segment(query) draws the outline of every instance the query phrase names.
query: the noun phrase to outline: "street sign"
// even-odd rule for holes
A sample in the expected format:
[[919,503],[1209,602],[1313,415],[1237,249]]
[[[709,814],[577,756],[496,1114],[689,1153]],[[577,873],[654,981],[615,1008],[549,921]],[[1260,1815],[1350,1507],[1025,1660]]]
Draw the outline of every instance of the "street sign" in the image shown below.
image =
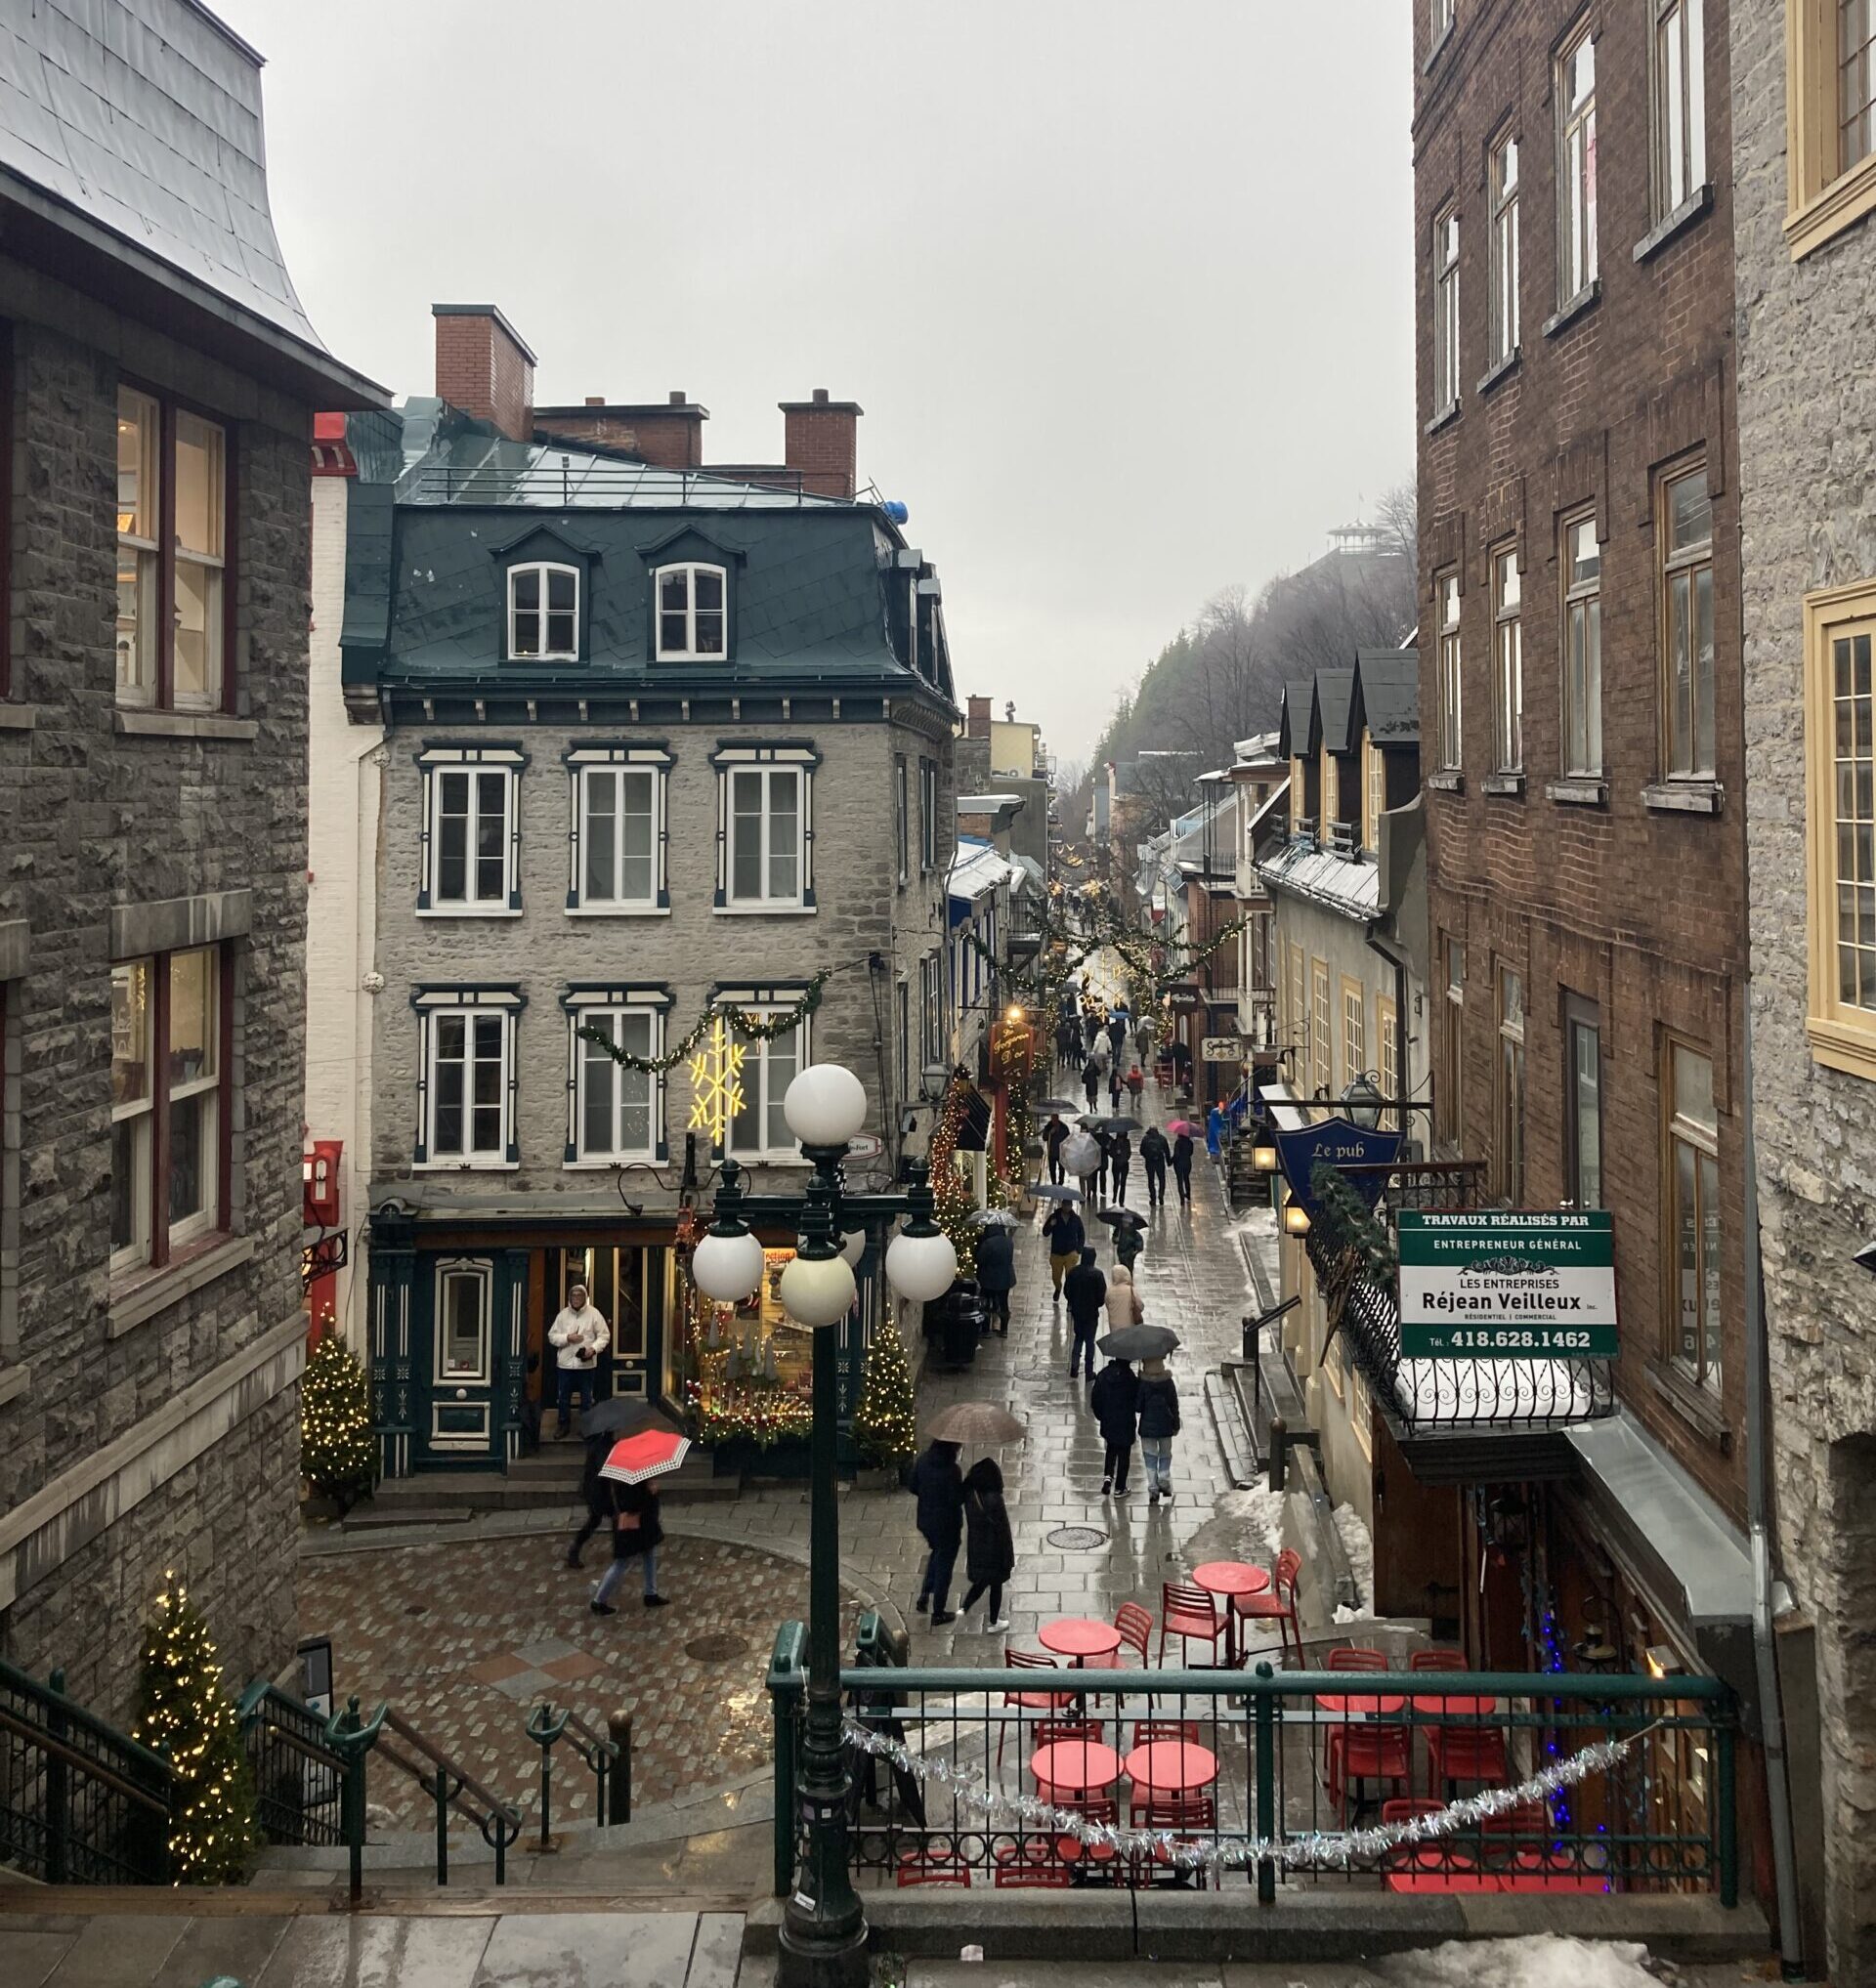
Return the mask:
[[1402,1357],[1510,1358],[1612,1357],[1618,1352],[1612,1217],[1607,1211],[1402,1211],[1398,1213],[1400,1332]]
[[1200,1054],[1202,1061],[1210,1063],[1232,1063],[1240,1061],[1242,1056],[1241,1038],[1234,1036],[1209,1036],[1202,1038]]

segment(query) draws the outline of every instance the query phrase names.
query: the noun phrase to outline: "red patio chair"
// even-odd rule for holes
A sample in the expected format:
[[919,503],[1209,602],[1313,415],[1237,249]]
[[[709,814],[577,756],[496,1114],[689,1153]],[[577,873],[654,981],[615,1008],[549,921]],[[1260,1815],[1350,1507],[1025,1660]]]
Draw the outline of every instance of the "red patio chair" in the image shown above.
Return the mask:
[[1130,1822],[1134,1828],[1178,1830],[1215,1829],[1216,1821],[1215,1799],[1209,1792],[1199,1791],[1184,1795],[1156,1792],[1143,1797],[1136,1796],[1130,1804]]
[[1036,1838],[999,1847],[993,1856],[994,1883],[997,1888],[1067,1888],[1072,1881],[1071,1867],[1062,1858],[1053,1839]]
[[1342,1820],[1346,1823],[1346,1798],[1349,1783],[1370,1779],[1404,1790],[1409,1782],[1410,1756],[1407,1725],[1363,1720],[1331,1729],[1328,1737],[1327,1754],[1328,1794]]
[[1510,1780],[1508,1754],[1503,1730],[1491,1725],[1440,1725],[1428,1728],[1428,1777],[1432,1786],[1449,1788],[1457,1782],[1504,1783]]
[[1325,1669],[1334,1671],[1386,1671],[1388,1667],[1386,1655],[1381,1651],[1355,1645],[1342,1645],[1331,1649],[1325,1657]]
[[1409,1664],[1410,1671],[1459,1672],[1471,1668],[1463,1651],[1453,1646],[1431,1646],[1411,1653]]
[[1132,1745],[1136,1748],[1157,1742],[1178,1742],[1194,1745],[1200,1744],[1200,1720],[1151,1716],[1134,1721]]
[[[1023,1711],[1059,1712],[1077,1703],[1076,1694],[1045,1690],[1026,1691],[1018,1690],[1004,1693],[1004,1708],[1017,1708],[1020,1715]],[[1055,1660],[1045,1655],[1005,1648],[1004,1663],[1007,1670],[1044,1670],[1054,1671],[1058,1670]],[[1007,1730],[1006,1724],[999,1731],[998,1762],[1002,1764]]]
[[1100,1745],[1104,1739],[1104,1721],[1097,1718],[1076,1717],[1067,1718],[1045,1717],[1036,1723],[1031,1738],[1031,1752],[1058,1742],[1090,1742]]
[[1087,1658],[1083,1667],[1088,1669],[1115,1670],[1126,1668],[1151,1669],[1149,1644],[1153,1624],[1152,1614],[1137,1604],[1122,1602],[1117,1609],[1113,1624],[1121,1635],[1121,1643],[1115,1650]]
[[1527,1801],[1484,1817],[1481,1824],[1481,1860],[1494,1869],[1547,1857],[1552,1850],[1555,1832],[1549,1806],[1541,1801]]
[[955,1850],[926,1845],[902,1852],[897,1869],[897,1883],[901,1888],[930,1884],[942,1884],[968,1887],[971,1882],[971,1871]]
[[[1232,1607],[1241,1622],[1275,1622],[1278,1627],[1282,1659],[1287,1660],[1291,1639],[1294,1635],[1299,1667],[1303,1668],[1304,1659],[1296,1595],[1302,1559],[1295,1550],[1286,1548],[1277,1555],[1271,1587],[1258,1594],[1233,1596]],[[1248,1662],[1250,1653],[1247,1649],[1241,1661]]]
[[[1225,1633],[1225,1625],[1218,1616],[1215,1599],[1208,1591],[1192,1584],[1170,1582],[1163,1584],[1163,1605],[1159,1643],[1159,1662],[1164,1667],[1166,1643],[1171,1634],[1180,1638],[1182,1668],[1215,1668],[1219,1642]],[[1196,1667],[1186,1662],[1186,1645],[1193,1640],[1208,1642],[1213,1652],[1212,1665]]]

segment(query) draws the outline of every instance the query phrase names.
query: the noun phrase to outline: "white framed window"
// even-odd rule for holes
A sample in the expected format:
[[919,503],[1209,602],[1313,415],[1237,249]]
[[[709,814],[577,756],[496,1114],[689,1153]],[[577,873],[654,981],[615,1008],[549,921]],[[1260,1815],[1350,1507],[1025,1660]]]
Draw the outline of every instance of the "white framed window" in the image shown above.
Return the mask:
[[1491,286],[1489,339],[1491,362],[1498,363],[1510,358],[1519,345],[1519,259],[1518,141],[1509,132],[1494,146],[1490,157],[1491,228],[1490,246],[1490,278]]
[[417,911],[420,915],[503,916],[520,914],[518,783],[525,757],[517,747],[426,747],[417,757],[425,787]]
[[921,758],[919,762],[920,862],[921,871],[928,873],[938,867],[938,769],[936,760]]
[[433,1382],[439,1386],[454,1383],[489,1383],[491,1374],[492,1267],[484,1259],[448,1259],[438,1263],[436,1275]]
[[[741,1073],[742,1104],[729,1122],[726,1153],[740,1161],[793,1162],[801,1158],[798,1143],[788,1125],[782,1105],[789,1085],[809,1060],[809,1022],[805,1020],[774,1040],[744,1038],[745,1053]],[[764,1019],[785,1010],[786,1002],[738,1001],[748,1012]]]
[[1652,56],[1652,125],[1655,220],[1664,220],[1697,192],[1706,182],[1703,0],[1654,0],[1655,21]]
[[505,1168],[519,1163],[516,1134],[516,1034],[525,996],[512,988],[464,987],[443,988],[419,987],[412,997],[420,1029],[419,1123],[414,1163],[431,1168]]
[[1662,578],[1667,761],[1669,777],[1708,778],[1716,768],[1715,653],[1713,587],[1713,520],[1704,465],[1663,483],[1659,530],[1664,548]]
[[508,654],[511,660],[578,660],[579,569],[566,564],[536,562],[508,568]]
[[1439,751],[1441,768],[1455,772],[1463,766],[1462,656],[1461,653],[1459,581],[1456,573],[1448,573],[1435,581],[1438,612]]
[[1459,290],[1459,223],[1456,209],[1448,205],[1434,221],[1432,239],[1433,298],[1433,412],[1436,417],[1458,403],[1460,389]]
[[113,965],[111,979],[111,1051],[112,1215],[110,1237],[112,1269],[128,1269],[149,1260],[152,1206],[151,1175],[154,1117],[154,1069],[153,960],[142,959]]
[[910,852],[910,799],[908,764],[902,754],[895,759],[895,821],[897,865],[896,881],[903,888],[909,880]]
[[1496,770],[1502,773],[1517,773],[1522,767],[1521,584],[1514,546],[1493,554],[1495,752]]
[[1724,1351],[1717,1113],[1712,1060],[1688,1045],[1671,1038],[1666,1045],[1666,1191],[1670,1271],[1674,1284],[1668,1315],[1674,1320],[1671,1358],[1675,1369],[1697,1385],[1720,1390]]
[[1381,818],[1386,811],[1386,766],[1383,750],[1368,736],[1363,742],[1365,766],[1363,847],[1378,854]]
[[1342,1070],[1343,1092],[1367,1072],[1367,1045],[1365,990],[1359,982],[1344,976],[1341,984],[1343,1010]]
[[1594,514],[1566,520],[1562,527],[1564,593],[1562,771],[1566,776],[1599,778],[1601,771],[1600,552]]
[[663,1053],[664,1017],[671,997],[663,988],[575,988],[564,998],[570,1029],[569,1116],[566,1165],[608,1165],[626,1161],[659,1162],[667,1156],[663,1118],[663,1081],[661,1074],[621,1064],[587,1032],[601,1033],[616,1046],[648,1062]]
[[571,777],[570,870],[567,910],[583,915],[645,915],[668,912],[668,770],[674,758],[662,744],[576,746],[565,754]]
[[726,569],[716,565],[685,564],[659,568],[654,575],[656,611],[656,656],[658,660],[722,660],[727,658],[728,600]]
[[716,909],[733,913],[814,909],[813,856],[813,785],[818,757],[808,746],[749,746],[723,747],[711,760],[719,775],[719,862]]
[[119,389],[117,416],[117,553],[116,685],[119,701],[187,710],[212,710],[222,705],[229,620],[225,581],[229,540],[228,429],[175,402],[127,386]]
[[1328,1096],[1333,1069],[1333,1024],[1329,968],[1324,961],[1311,959],[1312,986],[1311,1049],[1311,1073],[1315,1095]]
[[1595,54],[1594,42],[1587,25],[1565,48],[1557,60],[1556,87],[1558,161],[1557,185],[1559,209],[1557,288],[1559,305],[1566,305],[1586,290],[1598,275],[1598,180]]

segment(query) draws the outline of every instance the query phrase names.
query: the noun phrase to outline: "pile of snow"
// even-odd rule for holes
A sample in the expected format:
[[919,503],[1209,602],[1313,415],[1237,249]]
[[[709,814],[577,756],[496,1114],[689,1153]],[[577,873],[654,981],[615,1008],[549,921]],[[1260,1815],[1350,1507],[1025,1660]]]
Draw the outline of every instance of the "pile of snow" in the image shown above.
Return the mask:
[[1250,1564],[1270,1566],[1282,1545],[1282,1527],[1286,1494],[1272,1491],[1266,1483],[1223,1493],[1216,1499],[1214,1530],[1225,1544],[1224,1555]]
[[1495,1988],[1659,1988],[1659,1978],[1646,1968],[1647,1950],[1638,1942],[1591,1941],[1553,1935],[1532,1935],[1511,1939],[1483,1941],[1450,1941],[1432,1949],[1394,1956],[1372,1964],[1384,1979],[1397,1988],[1473,1988],[1488,1982]]
[[1337,1605],[1333,1618],[1338,1624],[1374,1619],[1374,1556],[1372,1540],[1368,1528],[1350,1504],[1343,1503],[1335,1508],[1333,1517],[1356,1586],[1357,1606]]
[[1395,1389],[1400,1404],[1414,1420],[1467,1420],[1562,1419],[1589,1416],[1594,1406],[1587,1369],[1578,1364],[1556,1359],[1403,1359],[1395,1375]]

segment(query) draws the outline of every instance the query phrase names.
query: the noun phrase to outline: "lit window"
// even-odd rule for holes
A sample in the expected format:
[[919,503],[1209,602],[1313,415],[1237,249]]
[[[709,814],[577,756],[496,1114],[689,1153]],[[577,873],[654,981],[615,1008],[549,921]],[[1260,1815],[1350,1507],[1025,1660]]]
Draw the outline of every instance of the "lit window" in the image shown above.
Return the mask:
[[1677,1369],[1696,1383],[1717,1391],[1722,1380],[1721,1223],[1718,1172],[1718,1128],[1711,1060],[1682,1043],[1670,1042],[1665,1079],[1669,1094],[1667,1172],[1668,1221],[1674,1288],[1672,1358]]
[[1567,521],[1563,527],[1564,575],[1563,772],[1570,777],[1600,777],[1601,769],[1600,552],[1593,515]]
[[1514,548],[1493,556],[1495,751],[1496,769],[1507,774],[1522,770],[1521,584]]
[[1654,132],[1654,186],[1657,220],[1666,218],[1701,189],[1706,180],[1703,0],[1657,0],[1653,57]]
[[426,785],[427,829],[417,909],[435,915],[508,915],[520,912],[516,806],[520,753],[500,749],[497,760],[481,748],[435,748],[420,759]]
[[735,766],[729,773],[729,839],[727,903],[734,906],[780,908],[798,906],[803,902],[802,791],[806,770],[796,765]]
[[540,660],[576,660],[578,656],[578,571],[571,566],[544,563],[512,567],[508,572],[509,619],[509,656],[514,659]]
[[[730,1121],[727,1152],[739,1159],[797,1159],[798,1143],[789,1127],[783,1106],[788,1086],[807,1060],[806,1022],[773,1040],[746,1039],[741,1074],[742,1107]],[[764,1018],[782,1010],[757,1008],[749,1011]]]
[[656,655],[659,660],[724,660],[727,656],[727,581],[724,568],[704,565],[683,565],[660,569],[655,575],[657,629]]
[[1439,415],[1456,404],[1459,398],[1459,224],[1456,211],[1448,207],[1433,223],[1433,414]]
[[1490,165],[1491,210],[1490,267],[1490,358],[1494,364],[1509,358],[1517,348],[1520,334],[1518,287],[1519,266],[1518,147],[1516,137],[1507,134],[1492,150]]
[[1439,607],[1438,643],[1439,689],[1439,740],[1440,763],[1443,770],[1456,771],[1462,767],[1462,693],[1459,580],[1456,574],[1447,574],[1436,581]]
[[1558,59],[1556,83],[1559,220],[1558,240],[1558,303],[1566,304],[1585,291],[1598,275],[1597,190],[1598,178],[1594,42],[1586,28]]
[[[227,430],[192,411],[139,390],[121,388],[117,415],[117,604],[115,640],[117,696],[124,702],[199,710],[218,708],[223,700],[227,620],[226,571],[228,547]],[[169,507],[167,555],[164,549],[164,505]]]
[[661,1084],[657,1074],[619,1063],[605,1046],[582,1033],[588,1029],[604,1035],[618,1048],[647,1062],[662,1054],[662,1013],[650,1004],[605,1005],[576,996],[569,1006],[576,1063],[571,1162],[609,1163],[623,1160],[655,1161],[660,1155]]
[[1715,655],[1712,556],[1712,513],[1704,468],[1666,482],[1662,505],[1665,696],[1667,708],[1667,770],[1672,777],[1711,777],[1715,769]]

